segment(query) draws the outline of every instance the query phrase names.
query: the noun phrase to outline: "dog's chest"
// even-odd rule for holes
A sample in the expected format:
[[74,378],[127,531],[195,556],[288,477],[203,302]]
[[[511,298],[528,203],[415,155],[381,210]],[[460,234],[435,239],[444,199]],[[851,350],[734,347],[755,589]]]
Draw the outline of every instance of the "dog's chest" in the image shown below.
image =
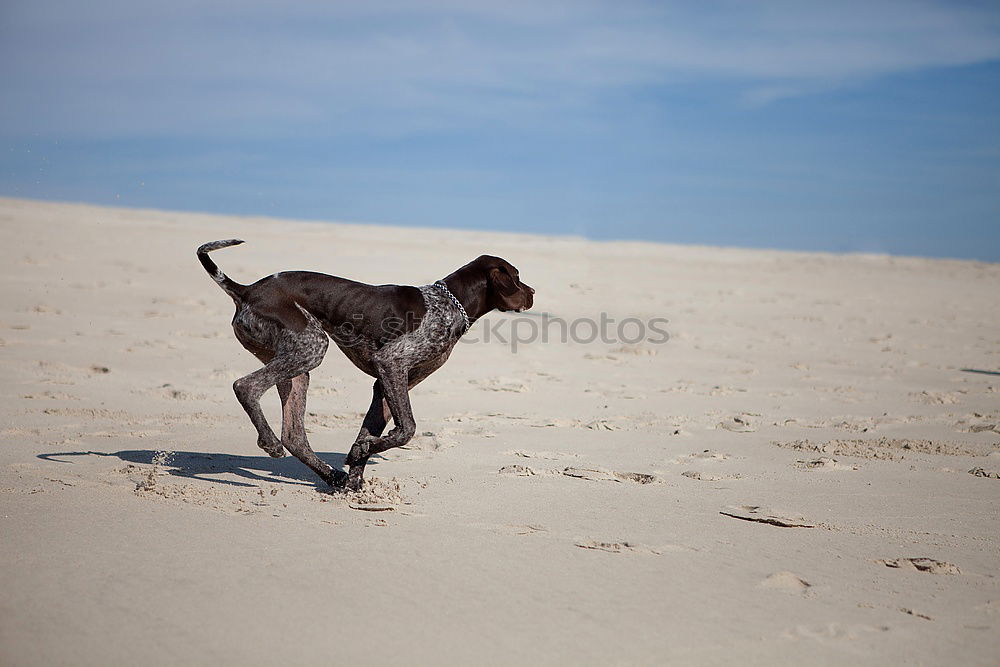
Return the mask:
[[392,362],[408,369],[428,364],[443,363],[464,331],[464,323],[457,308],[439,288],[432,286],[420,287],[426,306],[426,312],[417,328],[385,345],[376,355],[382,362]]
[[378,365],[408,372],[415,369],[419,376],[425,377],[438,368],[445,362],[464,331],[464,321],[456,307],[441,290],[433,286],[420,287],[426,306],[426,312],[417,328],[379,347],[375,341],[364,339],[354,341],[352,345],[340,345],[343,352],[361,371],[376,377]]

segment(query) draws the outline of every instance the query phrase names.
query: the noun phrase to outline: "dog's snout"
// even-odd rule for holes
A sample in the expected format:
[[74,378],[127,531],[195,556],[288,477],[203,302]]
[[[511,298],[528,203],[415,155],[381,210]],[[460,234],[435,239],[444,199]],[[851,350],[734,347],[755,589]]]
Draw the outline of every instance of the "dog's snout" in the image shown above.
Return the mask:
[[525,293],[523,298],[524,304],[521,310],[525,310],[530,309],[533,305],[533,296],[535,293],[535,289],[527,285],[523,284],[524,289]]

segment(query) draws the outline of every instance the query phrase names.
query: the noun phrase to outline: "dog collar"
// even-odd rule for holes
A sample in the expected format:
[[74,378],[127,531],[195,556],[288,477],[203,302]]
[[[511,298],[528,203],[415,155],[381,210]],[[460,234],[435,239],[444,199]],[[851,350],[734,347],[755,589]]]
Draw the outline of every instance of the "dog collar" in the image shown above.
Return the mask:
[[462,316],[464,324],[463,334],[468,331],[471,325],[470,320],[465,309],[459,300],[454,295],[443,280],[439,280],[434,283],[434,286],[440,288],[450,299],[458,309]]

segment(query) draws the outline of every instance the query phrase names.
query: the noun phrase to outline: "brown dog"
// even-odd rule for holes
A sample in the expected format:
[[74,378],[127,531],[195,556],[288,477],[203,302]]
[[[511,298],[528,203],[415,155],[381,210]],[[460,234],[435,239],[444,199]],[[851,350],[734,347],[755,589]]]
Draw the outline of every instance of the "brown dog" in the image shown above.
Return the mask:
[[[234,239],[203,244],[196,253],[207,272],[235,302],[234,333],[242,345],[265,364],[262,368],[233,382],[235,394],[258,432],[258,445],[273,457],[281,457],[285,448],[332,486],[360,489],[368,456],[408,443],[416,429],[407,392],[446,362],[455,344],[473,322],[492,310],[521,311],[532,307],[534,289],[520,282],[517,269],[501,258],[483,255],[430,286],[418,287],[391,285],[375,286],[318,273],[298,271],[277,273],[245,286],[230,280],[207,255],[212,251],[244,242]],[[321,363],[331,338],[360,370],[375,378],[372,401],[348,458],[349,474],[336,470],[319,459],[308,444],[303,422],[310,371]],[[280,441],[267,422],[259,405],[261,395],[276,385],[282,402],[282,435]],[[390,416],[396,426],[382,436]]]

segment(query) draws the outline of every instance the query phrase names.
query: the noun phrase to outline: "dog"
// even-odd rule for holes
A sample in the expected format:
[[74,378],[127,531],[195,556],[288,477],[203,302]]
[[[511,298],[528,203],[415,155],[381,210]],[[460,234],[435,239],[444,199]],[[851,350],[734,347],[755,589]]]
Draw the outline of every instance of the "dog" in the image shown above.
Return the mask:
[[[212,251],[244,243],[241,239],[229,239],[202,244],[196,252],[201,264],[225,293],[233,299],[236,309],[232,324],[237,340],[264,364],[262,368],[234,381],[233,390],[258,433],[258,446],[274,458],[283,456],[286,449],[332,487],[359,490],[363,485],[364,468],[370,456],[405,444],[414,436],[416,426],[407,392],[444,364],[458,340],[477,319],[494,310],[519,312],[532,307],[535,290],[520,281],[518,270],[503,258],[483,255],[429,286],[371,285],[320,273],[301,271],[279,272],[246,286],[231,280],[208,256]],[[349,473],[335,469],[318,458],[307,441],[304,420],[309,373],[323,361],[331,338],[357,368],[375,379],[372,400],[358,435],[346,459]],[[279,441],[260,408],[260,396],[276,385],[282,403],[282,433]],[[382,435],[390,417],[395,425],[386,435]]]

